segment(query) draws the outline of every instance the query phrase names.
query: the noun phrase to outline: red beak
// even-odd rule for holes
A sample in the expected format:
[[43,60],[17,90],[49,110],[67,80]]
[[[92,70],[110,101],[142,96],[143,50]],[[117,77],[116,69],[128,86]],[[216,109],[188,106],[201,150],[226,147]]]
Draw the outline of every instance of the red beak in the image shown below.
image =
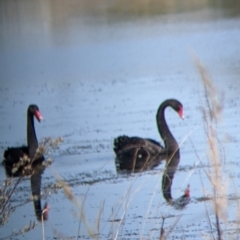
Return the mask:
[[184,119],[184,117],[183,108],[179,108],[181,109],[178,111],[179,116],[183,119]]
[[42,120],[43,120],[43,118],[39,111],[36,110],[35,112],[35,116],[39,122]]

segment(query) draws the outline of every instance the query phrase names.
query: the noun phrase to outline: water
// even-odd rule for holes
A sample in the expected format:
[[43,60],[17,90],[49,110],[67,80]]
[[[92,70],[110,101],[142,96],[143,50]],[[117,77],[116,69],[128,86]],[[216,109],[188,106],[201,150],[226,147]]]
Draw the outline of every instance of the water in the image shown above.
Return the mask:
[[[208,195],[212,193],[211,185],[206,174],[208,167],[200,167],[199,158],[205,165],[207,161],[207,144],[200,107],[204,105],[204,93],[199,74],[193,60],[194,55],[198,56],[211,75],[218,91],[223,108],[222,121],[219,125],[218,129],[225,156],[224,171],[223,176],[228,184],[229,205],[228,210],[230,233],[234,233],[237,228],[234,224],[237,201],[231,199],[233,193],[238,192],[238,166],[239,152],[234,150],[239,146],[238,136],[240,111],[238,106],[240,89],[239,80],[240,49],[239,14],[239,3],[235,1],[218,4],[190,4],[186,1],[180,6],[173,1],[173,5],[158,4],[154,1],[140,3],[136,6],[129,3],[101,1],[101,5],[79,1],[58,2],[46,1],[0,1],[0,62],[1,66],[0,77],[1,81],[0,88],[0,147],[2,154],[7,146],[21,145],[26,142],[26,108],[31,103],[37,103],[45,121],[35,124],[38,138],[62,136],[64,140],[59,150],[53,153],[54,161],[50,169],[46,170],[42,178],[43,190],[55,183],[57,173],[70,185],[74,194],[80,201],[84,200],[84,210],[91,228],[97,233],[97,219],[100,218],[100,239],[113,238],[119,230],[119,239],[128,237],[132,239],[147,238],[158,239],[163,215],[170,216],[165,222],[166,230],[173,226],[178,216],[182,216],[171,234],[172,239],[184,235],[186,239],[202,239],[202,235],[210,232],[204,204],[206,203],[212,217],[211,201],[199,201],[205,190]],[[114,137],[123,134],[159,139],[155,119],[157,108],[162,101],[173,97],[179,99],[184,107],[185,121],[180,120],[176,113],[169,108],[165,113],[170,128],[179,143],[183,141],[181,148],[181,160],[172,187],[173,198],[179,197],[190,182],[192,200],[184,210],[178,211],[167,205],[161,193],[161,182],[164,163],[152,171],[131,175],[120,175],[116,173],[112,144]],[[51,224],[62,235],[77,238],[79,225],[76,208],[60,190],[42,198],[50,204],[49,220],[45,225],[46,240],[55,237]],[[1,230],[1,237],[9,235],[13,229],[21,229],[31,220],[36,220],[32,202],[15,210],[8,222]],[[25,180],[13,197],[13,203],[19,203],[28,199],[31,193],[29,181]],[[41,224],[37,228],[24,236],[15,239],[32,239],[37,236],[41,237]],[[82,222],[80,229],[81,238],[88,238],[87,226]],[[0,178],[2,182],[5,178],[4,169],[0,168]],[[191,170],[196,163],[198,168]],[[101,207],[103,211],[99,218]]]

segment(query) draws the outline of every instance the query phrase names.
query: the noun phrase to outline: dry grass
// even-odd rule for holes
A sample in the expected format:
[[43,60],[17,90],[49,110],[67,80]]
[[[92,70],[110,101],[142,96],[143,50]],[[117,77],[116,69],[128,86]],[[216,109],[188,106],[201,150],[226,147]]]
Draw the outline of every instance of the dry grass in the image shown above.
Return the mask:
[[[205,107],[201,108],[207,141],[209,148],[207,153],[207,157],[211,166],[212,166],[208,172],[205,172],[209,181],[210,181],[212,188],[212,203],[215,217],[215,221],[212,220],[206,205],[205,206],[207,218],[211,231],[210,238],[219,240],[226,239],[228,230],[228,213],[227,213],[229,204],[227,190],[228,192],[228,181],[229,179],[224,172],[224,167],[225,157],[223,153],[223,146],[218,135],[218,124],[221,123],[222,113],[222,103],[220,103],[219,98],[218,92],[214,86],[213,82],[210,76],[200,61],[196,57],[195,59],[196,65],[201,77],[205,92]],[[236,222],[239,222],[239,213],[236,220]],[[202,186],[204,190],[204,185],[202,181]],[[236,228],[239,228],[239,224],[237,224]]]
[[[220,221],[221,220],[227,223],[226,213],[227,205],[227,201],[226,186],[221,176],[223,176],[221,166],[221,159],[219,153],[219,148],[217,132],[216,128],[221,116],[222,110],[218,100],[217,93],[216,89],[214,87],[210,77],[206,70],[203,66],[199,60],[196,60],[196,64],[200,74],[204,86],[205,92],[205,100],[207,107],[202,109],[203,118],[205,126],[205,135],[206,133],[209,148],[208,153],[208,158],[210,162],[213,167],[212,171],[210,170],[207,174],[208,179],[211,183],[213,190],[213,206],[215,214],[215,228],[217,232],[217,239],[220,240],[222,239],[222,232],[221,228]],[[210,220],[210,218],[208,215],[209,223],[211,226],[213,225]],[[215,235],[213,233],[212,237]]]

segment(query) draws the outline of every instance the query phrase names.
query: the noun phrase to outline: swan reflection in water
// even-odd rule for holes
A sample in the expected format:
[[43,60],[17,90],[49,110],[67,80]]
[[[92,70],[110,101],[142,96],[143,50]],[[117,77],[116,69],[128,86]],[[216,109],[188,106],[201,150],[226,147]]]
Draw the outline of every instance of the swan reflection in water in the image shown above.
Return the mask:
[[[33,200],[35,214],[38,221],[47,220],[48,218],[48,211],[49,209],[47,203],[45,203],[43,208],[42,209],[41,198],[41,193],[42,173],[43,175],[45,169],[51,164],[51,161],[44,161],[44,162],[37,164],[39,165],[34,164],[34,169],[30,164],[23,167],[22,170],[26,169],[27,174],[18,176],[9,176],[12,177],[17,178],[30,177],[31,192],[32,196],[32,202]],[[20,182],[21,184],[21,179],[15,184],[19,185]],[[6,167],[5,169],[6,173],[9,169],[6,170]]]
[[33,199],[36,216],[39,221],[43,217],[45,221],[47,218],[47,206],[45,203],[44,209],[44,213],[42,216],[41,200],[40,196],[41,190],[41,176],[46,166],[43,154],[38,151],[38,143],[35,130],[34,123],[34,117],[40,122],[43,118],[36,104],[32,104],[28,106],[27,113],[27,141],[28,145],[19,147],[11,147],[5,150],[4,155],[4,159],[2,163],[5,169],[6,175],[9,177],[17,177],[30,176],[31,188]]
[[114,139],[114,147],[113,149],[116,155],[115,161],[116,169],[118,173],[133,173],[140,172],[153,169],[157,166],[164,160],[166,160],[166,165],[162,180],[162,190],[164,198],[167,202],[175,207],[179,207],[184,206],[189,202],[190,196],[190,185],[186,190],[183,196],[176,200],[173,200],[171,193],[171,188],[174,176],[180,160],[180,152],[178,144],[172,133],[170,131],[165,119],[165,108],[170,107],[176,111],[181,118],[184,119],[183,108],[182,104],[178,100],[174,99],[167,99],[160,105],[157,112],[156,119],[157,124],[159,133],[164,142],[164,147],[156,141],[151,139],[136,137],[120,136]]
[[[180,151],[178,148],[170,157],[166,159],[166,164],[165,169],[163,173],[162,180],[162,192],[163,196],[167,203],[177,209],[181,209],[185,207],[190,201],[190,185],[188,185],[182,196],[176,199],[173,199],[172,194],[172,190],[171,190],[175,173],[177,169],[178,165],[180,161]],[[119,174],[124,173],[130,173],[134,172],[127,169],[123,169],[119,170],[119,166],[117,166],[118,162],[116,160],[116,165],[117,171]],[[152,164],[153,168],[149,168],[150,164],[146,166],[148,166],[147,168],[143,166],[142,171],[150,170],[156,167]],[[138,168],[137,171],[133,171],[136,173],[137,172],[141,172]]]
[[48,205],[46,202],[42,210],[41,199],[41,178],[44,171],[45,167],[41,166],[38,166],[38,167],[31,176],[30,178],[31,186],[31,190],[33,198],[34,208],[37,220],[40,221],[49,219],[48,218],[48,209],[49,211]]
[[190,201],[190,185],[188,185],[184,192],[184,194],[180,197],[176,199],[173,199],[172,197],[172,193],[171,189],[173,182],[174,176],[177,169],[178,165],[180,161],[180,150],[178,149],[171,159],[167,159],[166,164],[166,165],[162,178],[162,190],[163,196],[167,202],[175,208],[177,209],[181,209],[185,207]]

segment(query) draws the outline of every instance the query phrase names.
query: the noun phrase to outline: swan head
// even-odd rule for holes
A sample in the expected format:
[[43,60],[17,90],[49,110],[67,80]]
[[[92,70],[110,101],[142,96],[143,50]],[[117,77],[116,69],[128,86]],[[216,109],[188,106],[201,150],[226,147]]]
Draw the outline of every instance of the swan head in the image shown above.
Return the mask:
[[39,123],[42,119],[43,121],[43,118],[41,114],[37,105],[33,104],[31,104],[30,106],[29,104],[28,111],[29,112],[35,116]]
[[164,101],[160,106],[158,110],[157,115],[159,114],[159,115],[163,114],[164,109],[169,106],[173,108],[178,114],[180,117],[180,118],[184,119],[183,106],[180,101],[179,101],[176,99],[168,99]]

